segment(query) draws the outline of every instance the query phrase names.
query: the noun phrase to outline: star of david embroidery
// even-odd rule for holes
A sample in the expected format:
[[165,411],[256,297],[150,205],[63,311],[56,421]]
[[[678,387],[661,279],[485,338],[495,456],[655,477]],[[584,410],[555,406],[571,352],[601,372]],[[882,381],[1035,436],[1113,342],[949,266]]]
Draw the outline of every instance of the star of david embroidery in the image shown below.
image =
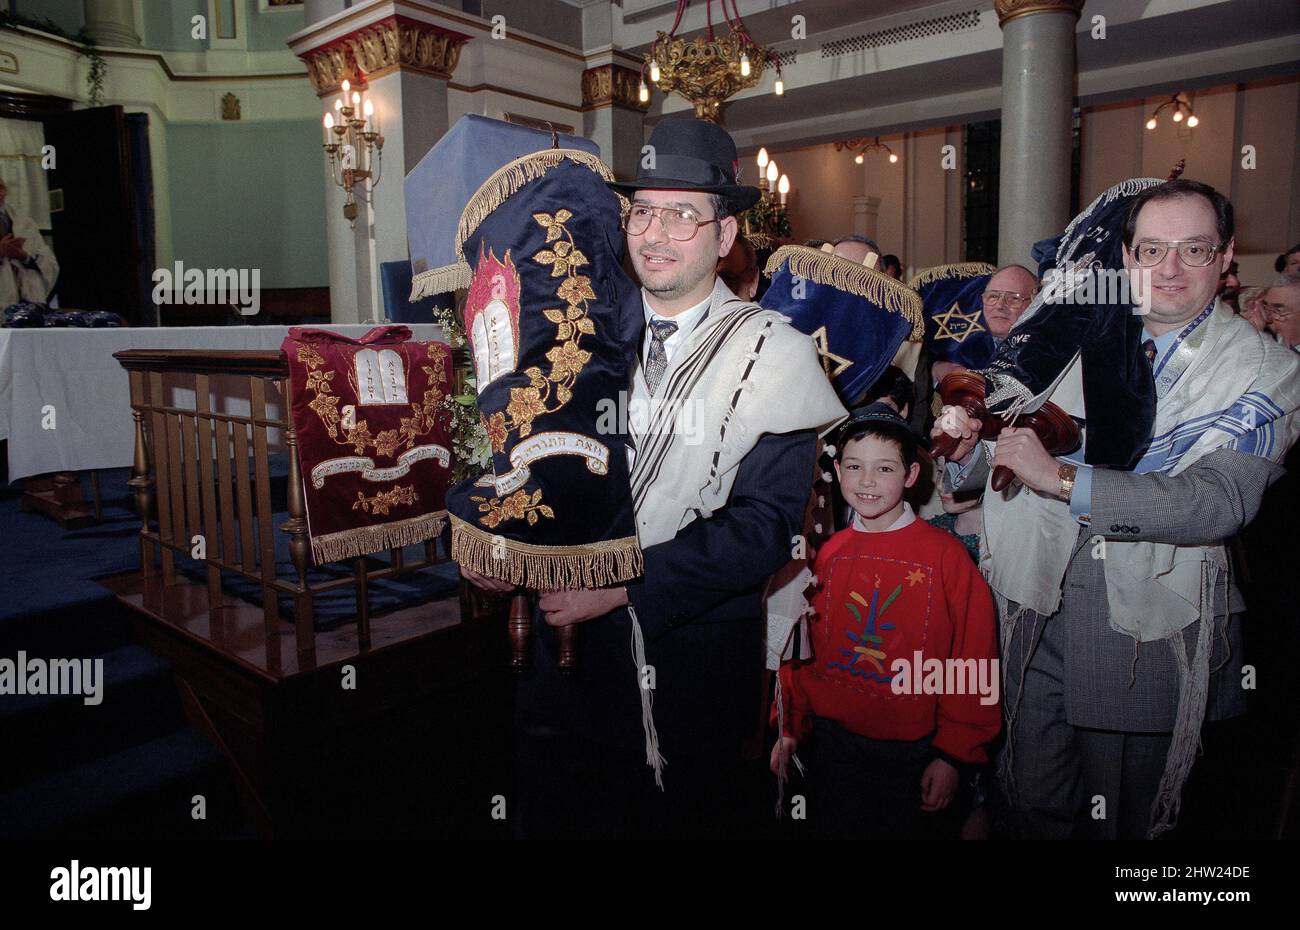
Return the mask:
[[955,302],[945,313],[936,315],[934,319],[938,327],[934,340],[949,339],[962,343],[969,335],[987,330],[980,320],[981,315],[979,310],[974,310],[966,314],[960,313],[959,303]]
[[852,360],[837,355],[830,351],[828,340],[827,327],[824,325],[812,333],[822,365],[828,376],[832,381],[854,364]]

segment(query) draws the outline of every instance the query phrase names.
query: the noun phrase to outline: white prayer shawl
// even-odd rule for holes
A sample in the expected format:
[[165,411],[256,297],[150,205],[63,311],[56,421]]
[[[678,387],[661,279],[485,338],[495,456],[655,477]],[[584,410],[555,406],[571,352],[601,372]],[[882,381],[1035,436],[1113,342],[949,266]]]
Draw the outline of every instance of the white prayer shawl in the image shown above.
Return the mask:
[[13,235],[24,240],[24,249],[28,256],[35,258],[36,268],[27,268],[21,261],[6,258],[0,259],[0,309],[21,301],[46,303],[57,278],[59,266],[55,256],[43,239],[35,222],[27,216],[11,214]]
[[[1178,338],[1157,379],[1157,407],[1153,442],[1135,472],[1157,470],[1175,476],[1206,454],[1226,447],[1280,462],[1300,431],[1300,358],[1260,334],[1217,302],[1203,323]],[[1216,611],[1212,597],[1229,564],[1224,543],[1186,547],[1149,541],[1107,541],[1104,562],[1110,627],[1142,643],[1168,639],[1180,671],[1180,692],[1173,741],[1153,813],[1152,836],[1170,828],[1176,818],[1181,789],[1195,756],[1208,693],[1210,635]],[[1061,604],[1061,588],[1077,539],[1078,526],[1065,503],[1014,485],[1000,494],[986,488],[981,567],[997,598],[1005,642],[1016,619],[1027,609],[1049,618]],[[1077,413],[1082,403],[1077,359],[1056,386],[1066,412]],[[1200,619],[1195,656],[1188,660],[1181,631]],[[1010,602],[1018,608],[1008,617]]]
[[[739,465],[763,435],[808,430],[824,435],[847,415],[824,372],[812,338],[794,329],[783,315],[738,298],[718,278],[706,317],[690,332],[669,361],[655,396],[651,397],[640,365],[634,373],[630,411],[650,411],[646,417],[629,414],[629,435],[635,449],[631,479],[639,542],[643,549],[671,539],[694,520],[708,517],[727,504]],[[643,726],[646,732],[647,764],[654,768],[660,788],[663,760],[658,751],[649,690],[642,687]],[[632,608],[633,656],[639,679],[645,660],[640,625]]]

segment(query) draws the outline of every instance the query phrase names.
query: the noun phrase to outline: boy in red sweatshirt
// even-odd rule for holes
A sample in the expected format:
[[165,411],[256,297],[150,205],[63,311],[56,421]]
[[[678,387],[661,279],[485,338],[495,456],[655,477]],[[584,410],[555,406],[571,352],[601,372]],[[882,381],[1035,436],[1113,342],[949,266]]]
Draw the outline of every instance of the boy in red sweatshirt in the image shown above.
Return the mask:
[[893,840],[956,836],[961,813],[953,803],[964,769],[984,762],[1001,725],[999,673],[992,596],[960,540],[916,517],[902,495],[919,477],[916,439],[902,418],[884,412],[854,417],[837,436],[836,470],[843,493],[855,514],[850,526],[834,535],[817,554],[810,639],[814,657],[781,666],[782,734],[772,753],[771,768],[781,776],[795,747],[813,736],[807,805],[810,824],[822,837]]

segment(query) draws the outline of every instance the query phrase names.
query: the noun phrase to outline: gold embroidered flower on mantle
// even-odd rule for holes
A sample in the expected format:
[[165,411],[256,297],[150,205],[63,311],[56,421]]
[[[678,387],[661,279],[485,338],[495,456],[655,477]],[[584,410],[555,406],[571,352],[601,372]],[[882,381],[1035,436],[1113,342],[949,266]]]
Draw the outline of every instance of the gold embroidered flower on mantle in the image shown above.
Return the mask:
[[471,496],[471,500],[479,503],[478,509],[483,515],[479,519],[483,525],[492,528],[507,520],[525,517],[530,525],[536,524],[540,515],[549,518],[554,518],[554,513],[551,507],[541,503],[542,492],[539,488],[530,495],[526,490],[520,490],[504,499]]
[[364,455],[369,447],[378,455],[392,458],[405,448],[413,447],[417,439],[429,432],[436,425],[444,395],[440,386],[445,380],[446,357],[437,343],[429,342],[426,351],[433,364],[420,366],[433,386],[424,392],[422,403],[411,403],[411,416],[401,418],[399,429],[382,431],[376,436],[372,436],[366,421],[361,418],[340,437],[339,429],[342,418],[338,408],[340,397],[332,392],[331,382],[337,372],[321,368],[325,360],[310,344],[298,343],[297,358],[309,368],[305,389],[315,394],[308,405],[320,418],[329,435],[339,444],[351,446],[357,455]]
[[412,504],[419,499],[414,489],[414,485],[407,486],[396,486],[389,490],[378,493],[371,498],[367,498],[362,490],[357,492],[357,499],[352,505],[352,510],[360,509],[367,513],[372,513],[378,516],[387,516],[393,507]]
[[497,412],[484,419],[480,413],[480,418],[489,441],[493,452],[504,452],[505,444],[508,434],[504,416],[501,412]]

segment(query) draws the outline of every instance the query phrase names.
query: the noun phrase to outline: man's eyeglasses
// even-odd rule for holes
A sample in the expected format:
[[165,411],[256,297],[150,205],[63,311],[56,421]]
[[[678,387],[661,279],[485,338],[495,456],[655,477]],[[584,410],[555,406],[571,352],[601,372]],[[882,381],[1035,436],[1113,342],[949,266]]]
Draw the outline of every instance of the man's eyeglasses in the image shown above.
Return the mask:
[[1204,267],[1209,265],[1220,251],[1220,246],[1211,245],[1203,240],[1141,240],[1134,246],[1133,253],[1139,265],[1143,267],[1154,267],[1162,262],[1171,248],[1176,248],[1180,261],[1187,267]]
[[675,241],[688,241],[694,238],[701,226],[719,222],[719,218],[701,221],[694,211],[665,207],[657,207],[634,202],[622,215],[622,226],[629,236],[643,235],[648,229],[652,218],[657,215],[660,221],[661,227],[669,238]]
[[1020,306],[1028,303],[1033,295],[1028,294],[995,290],[985,290],[983,294],[983,305],[1005,302],[1008,306]]
[[1263,309],[1264,313],[1270,318],[1274,320],[1286,320],[1300,311],[1294,308],[1284,304],[1270,303],[1259,301],[1256,306]]

